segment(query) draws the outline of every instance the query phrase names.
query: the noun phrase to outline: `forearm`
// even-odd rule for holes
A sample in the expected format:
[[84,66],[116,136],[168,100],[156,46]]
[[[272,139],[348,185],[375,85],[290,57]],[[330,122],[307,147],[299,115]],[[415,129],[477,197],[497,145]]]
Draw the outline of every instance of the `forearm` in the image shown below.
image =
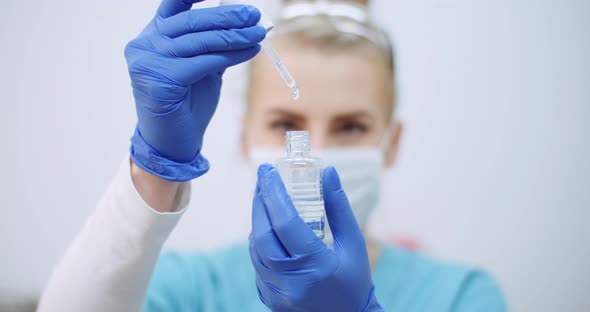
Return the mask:
[[[183,212],[163,213],[152,208],[146,203],[149,201],[163,211],[176,211],[187,204],[190,184],[163,183],[159,186],[144,179],[126,163],[122,167],[82,229],[56,267],[41,299],[39,311],[140,311],[147,287],[162,246]],[[165,195],[162,200],[149,197],[156,194]],[[144,186],[143,193],[145,201],[137,190]],[[133,180],[139,185],[136,191]]]
[[133,183],[137,191],[146,203],[155,210],[162,213],[171,212],[175,207],[174,202],[179,189],[180,183],[165,180],[146,171],[131,161],[131,175]]

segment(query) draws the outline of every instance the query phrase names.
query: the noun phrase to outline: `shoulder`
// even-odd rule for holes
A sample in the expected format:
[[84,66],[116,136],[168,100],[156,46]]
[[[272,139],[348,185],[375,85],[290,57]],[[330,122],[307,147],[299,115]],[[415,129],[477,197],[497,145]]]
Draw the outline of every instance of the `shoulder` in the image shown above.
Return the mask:
[[157,263],[152,279],[152,284],[167,283],[167,284],[182,285],[187,283],[196,284],[204,282],[210,279],[214,279],[218,281],[228,276],[236,279],[236,275],[245,275],[252,270],[250,263],[248,249],[246,244],[237,244],[212,252],[192,252],[166,251],[162,253]]
[[[249,259],[248,250],[246,244],[239,244],[210,253],[198,252],[188,252],[166,251],[161,254],[156,266],[150,282],[144,310],[149,311],[164,311],[168,310],[181,311],[189,310],[194,311],[209,311],[212,306],[217,304],[214,299],[226,296],[233,297],[248,288],[254,278]],[[226,292],[237,292],[231,294]]]
[[392,247],[382,247],[379,262],[375,272],[375,279],[383,289],[384,301],[388,300],[394,304],[409,303],[413,306],[420,306],[422,311],[506,311],[504,300],[500,289],[492,277],[481,269],[455,263],[437,261],[420,253],[412,252]]

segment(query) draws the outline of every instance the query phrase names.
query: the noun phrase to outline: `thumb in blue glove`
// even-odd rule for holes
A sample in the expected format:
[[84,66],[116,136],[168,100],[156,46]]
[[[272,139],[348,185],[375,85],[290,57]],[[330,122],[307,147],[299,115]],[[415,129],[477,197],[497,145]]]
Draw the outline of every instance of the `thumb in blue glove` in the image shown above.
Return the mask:
[[273,311],[382,311],[375,297],[365,239],[356,221],[346,195],[342,189],[338,175],[333,167],[326,168],[323,173],[323,188],[326,212],[335,240],[329,248],[317,237],[298,215],[285,188],[277,170],[270,165],[264,164],[259,168],[257,186],[253,202],[252,221],[252,231],[249,241],[250,256],[256,272],[256,282],[260,298],[264,304]]
[[264,39],[267,30],[256,25],[260,18],[260,13],[255,7],[240,5],[191,10],[191,4],[203,0],[163,0],[156,15],[139,36],[128,44],[125,50],[136,106],[138,124],[132,140],[131,155],[137,165],[158,176],[171,181],[187,181],[204,174],[209,168],[208,162],[201,154],[204,133],[216,109],[219,99],[223,73],[226,68],[249,60],[261,50],[258,43]]

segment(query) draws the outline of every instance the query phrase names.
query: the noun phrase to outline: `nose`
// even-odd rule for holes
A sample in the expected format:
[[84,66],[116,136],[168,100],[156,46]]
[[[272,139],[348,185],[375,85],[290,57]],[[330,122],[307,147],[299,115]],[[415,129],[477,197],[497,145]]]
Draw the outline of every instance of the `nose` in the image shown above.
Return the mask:
[[320,126],[317,126],[310,129],[310,134],[311,148],[312,152],[315,151],[322,150],[326,148],[327,136],[327,131]]

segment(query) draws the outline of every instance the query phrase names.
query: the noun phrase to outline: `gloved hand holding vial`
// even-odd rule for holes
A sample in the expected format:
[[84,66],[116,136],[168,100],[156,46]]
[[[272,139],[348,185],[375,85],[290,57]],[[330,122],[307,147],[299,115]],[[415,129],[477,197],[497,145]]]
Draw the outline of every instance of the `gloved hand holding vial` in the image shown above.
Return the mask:
[[[250,257],[256,273],[256,283],[260,298],[267,307],[276,312],[287,311],[362,311],[372,312],[384,311],[377,300],[371,274],[368,253],[364,237],[345,194],[336,170],[328,166],[318,178],[323,182],[321,188],[325,197],[325,207],[335,241],[328,247],[319,239],[317,231],[308,229],[315,223],[306,221],[306,211],[297,210],[297,203],[303,196],[288,190],[289,183],[283,185],[279,171],[268,164],[262,164],[258,171],[258,182],[253,202],[252,215],[252,231],[249,241]],[[319,170],[315,161],[301,161],[303,171],[296,173],[287,170],[289,175],[309,174],[305,181],[314,181]],[[307,197],[318,203],[315,193]],[[296,215],[303,213],[303,220]],[[297,166],[287,165],[291,170]],[[296,159],[287,163],[296,164]],[[290,134],[297,136],[303,133]],[[302,193],[309,194],[309,190]]]

